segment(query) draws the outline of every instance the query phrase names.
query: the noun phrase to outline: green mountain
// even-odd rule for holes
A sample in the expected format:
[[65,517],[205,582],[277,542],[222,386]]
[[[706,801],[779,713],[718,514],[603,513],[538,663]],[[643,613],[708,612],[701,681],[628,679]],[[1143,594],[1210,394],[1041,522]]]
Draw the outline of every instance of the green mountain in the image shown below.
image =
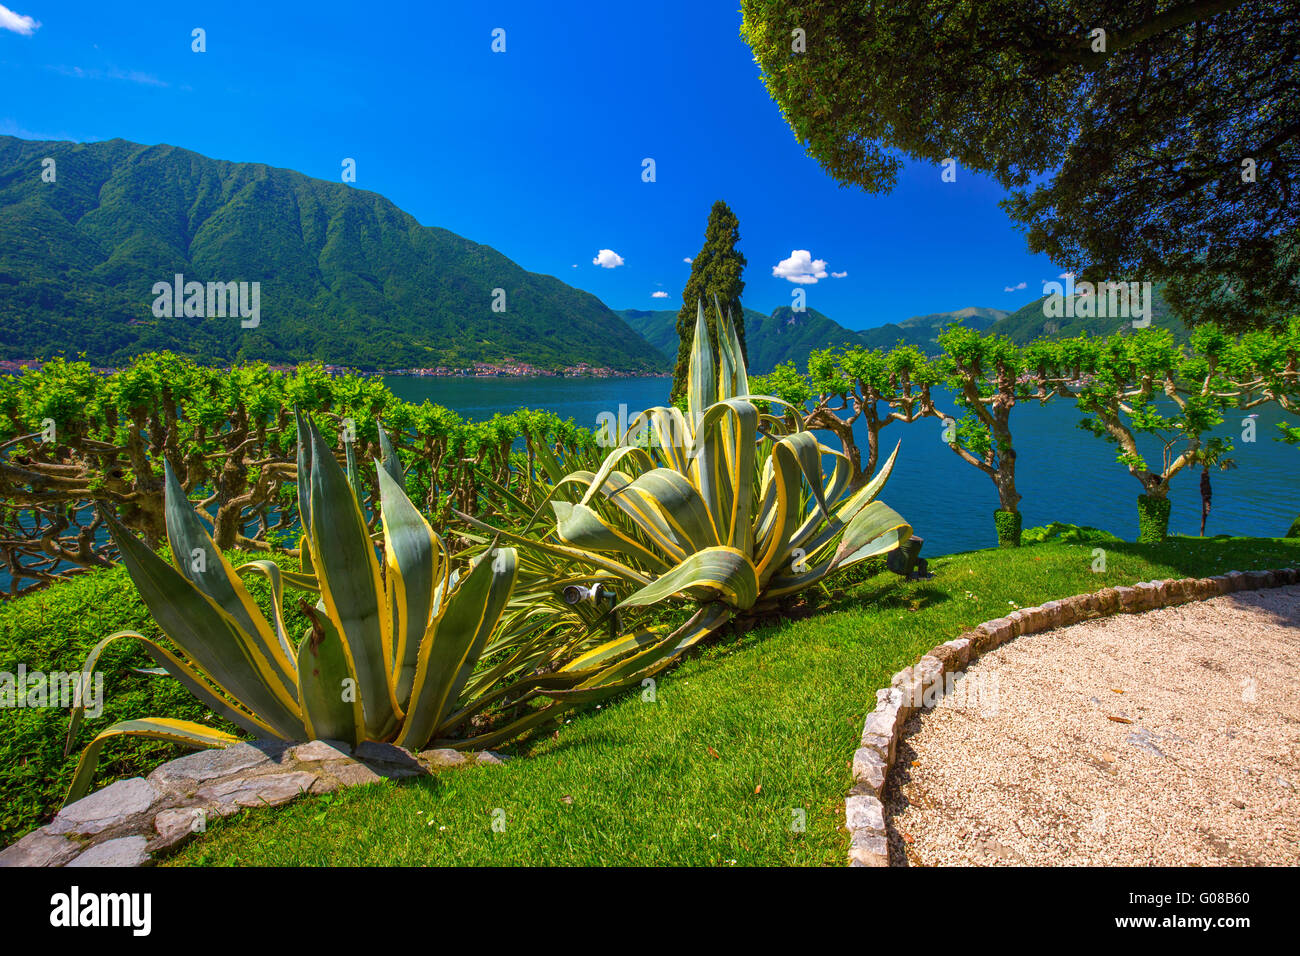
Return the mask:
[[789,306],[780,306],[767,317],[757,313],[746,316],[746,343],[751,366],[759,375],[769,372],[778,364],[793,360],[800,369],[806,368],[808,354],[814,350],[835,346],[852,346],[861,343],[860,335],[841,326],[823,314],[813,309],[795,313]]
[[958,310],[911,317],[899,323],[890,323],[882,326],[861,330],[856,333],[868,348],[886,350],[893,349],[901,340],[904,344],[914,346],[928,354],[938,353],[937,337],[947,325],[957,322],[979,331],[985,331],[1010,314],[1002,310],[982,307],[967,307]]
[[[678,347],[678,337],[676,331],[677,312],[666,310],[645,310],[625,309],[616,311],[626,324],[638,333],[668,360],[675,361]],[[750,310],[745,310],[747,323]]]
[[[768,315],[745,308],[745,335],[750,371],[756,374],[767,374],[778,364],[793,360],[801,368],[805,368],[808,354],[814,350],[828,347],[859,344],[859,334],[845,329],[823,314],[812,309],[796,313],[788,306],[781,306]],[[678,345],[676,326],[677,311],[664,310],[629,310],[618,313],[627,323],[667,357],[675,358]]]
[[[1018,344],[1025,344],[1036,338],[1060,339],[1077,336],[1085,332],[1094,336],[1107,336],[1119,331],[1132,330],[1132,319],[1118,316],[1088,317],[1069,316],[1049,317],[1044,312],[1045,295],[990,325],[990,331],[1005,336]],[[1190,331],[1186,325],[1173,314],[1157,286],[1152,291],[1150,327],[1169,329],[1178,343],[1189,341]]]
[[[427,227],[377,194],[258,164],[219,161],[169,145],[145,146],[118,139],[101,143],[33,142],[0,135],[0,358],[39,358],[84,352],[92,362],[115,365],[142,351],[168,349],[218,363],[250,358],[285,364],[309,359],[373,369],[518,362],[553,368],[585,363],[626,371],[666,371],[669,363],[597,298],[551,277],[528,272],[498,252],[440,228]],[[239,317],[156,316],[154,284],[173,282],[176,273],[198,283],[249,282],[260,282],[258,326],[245,329]],[[43,181],[46,157],[54,159],[54,182]],[[504,311],[493,310],[495,291],[504,290]]]

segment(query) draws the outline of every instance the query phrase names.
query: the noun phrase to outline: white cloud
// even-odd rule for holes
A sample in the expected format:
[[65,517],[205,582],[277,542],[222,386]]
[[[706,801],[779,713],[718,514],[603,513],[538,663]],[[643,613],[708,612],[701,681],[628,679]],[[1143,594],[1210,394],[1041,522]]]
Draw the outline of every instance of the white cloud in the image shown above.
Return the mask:
[[818,280],[827,277],[826,267],[828,262],[820,259],[812,260],[809,250],[793,250],[790,257],[779,262],[772,270],[772,275],[799,284],[815,284]]
[[837,279],[847,277],[847,270],[842,272],[833,272],[830,274],[832,278],[836,278]]
[[1023,281],[1013,286],[1008,286],[1004,288],[1004,292],[1013,292],[1023,290],[1027,288],[1027,282]]
[[571,268],[578,268],[578,264],[574,263],[576,264],[572,264]]
[[163,87],[169,86],[166,82],[161,80],[154,75],[134,70],[122,70],[115,68],[106,73],[109,79],[122,80],[138,84]]
[[32,17],[16,13],[0,4],[0,28],[26,36],[31,36],[37,28],[41,27],[41,22],[35,21]]
[[651,294],[651,297],[656,298],[668,298],[669,294],[665,291],[656,291]]
[[125,70],[115,67],[105,71],[97,69],[86,69],[76,66],[57,65],[46,67],[61,75],[81,79],[100,81],[104,79],[130,82],[137,84],[160,87],[168,87],[168,83],[151,74],[135,70]]
[[693,262],[692,258],[688,257],[684,257],[682,261],[687,264],[691,264]]
[[596,257],[592,260],[593,264],[598,265],[604,268],[612,269],[625,264],[623,258],[610,249],[600,249]]

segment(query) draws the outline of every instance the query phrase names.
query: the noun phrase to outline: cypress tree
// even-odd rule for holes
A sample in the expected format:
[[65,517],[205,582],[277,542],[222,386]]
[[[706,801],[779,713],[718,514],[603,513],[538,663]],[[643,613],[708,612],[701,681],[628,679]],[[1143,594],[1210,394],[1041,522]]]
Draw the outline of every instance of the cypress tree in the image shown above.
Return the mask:
[[709,217],[703,246],[692,262],[692,269],[682,297],[682,305],[677,320],[679,346],[670,400],[675,402],[686,392],[690,358],[697,315],[697,304],[703,301],[707,327],[716,348],[718,321],[714,300],[715,295],[725,314],[729,309],[743,353],[748,362],[745,342],[744,317],[740,299],[744,286],[742,275],[747,261],[735,247],[740,238],[737,218],[724,201],[718,200],[713,204]]

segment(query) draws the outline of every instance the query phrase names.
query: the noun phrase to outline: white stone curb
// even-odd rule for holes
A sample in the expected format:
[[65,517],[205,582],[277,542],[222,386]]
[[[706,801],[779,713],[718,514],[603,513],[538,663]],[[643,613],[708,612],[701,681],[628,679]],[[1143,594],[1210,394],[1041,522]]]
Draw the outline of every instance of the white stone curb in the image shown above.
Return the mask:
[[1122,613],[1137,613],[1211,598],[1239,591],[1279,587],[1300,583],[1300,568],[1245,572],[1235,571],[1209,578],[1170,579],[1102,589],[1016,611],[1004,617],[984,622],[957,638],[934,647],[913,666],[894,674],[890,687],[878,691],[876,708],[865,720],[859,749],[852,755],[854,785],[845,802],[845,818],[850,837],[848,866],[882,867],[889,865],[887,828],[882,798],[904,723],[919,709],[931,705],[947,674],[963,671],[975,658],[1021,635],[1037,633],[1095,618]]

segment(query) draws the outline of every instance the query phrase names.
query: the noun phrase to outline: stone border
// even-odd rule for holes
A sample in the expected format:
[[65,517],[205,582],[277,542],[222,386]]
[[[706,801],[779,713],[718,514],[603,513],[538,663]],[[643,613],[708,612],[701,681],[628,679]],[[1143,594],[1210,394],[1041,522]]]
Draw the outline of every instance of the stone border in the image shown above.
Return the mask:
[[890,686],[877,692],[877,707],[865,720],[859,749],[852,755],[854,785],[845,802],[845,818],[850,837],[848,866],[883,867],[889,865],[887,832],[882,797],[904,724],[916,711],[932,705],[942,689],[946,674],[964,671],[976,658],[1019,636],[1038,633],[1097,618],[1164,608],[1242,591],[1285,586],[1300,583],[1300,568],[1288,568],[1268,571],[1232,572],[1209,578],[1166,579],[1110,588],[1052,601],[985,622],[956,638],[934,647],[913,666],[894,674]]
[[442,749],[413,753],[395,745],[365,742],[354,750],[345,742],[316,740],[307,743],[269,742],[243,743],[225,749],[200,751],[159,765],[148,776],[120,780],[62,808],[51,823],[38,828],[0,852],[0,867],[142,866],[155,855],[171,851],[205,828],[208,819],[225,817],[245,808],[283,805],[304,794],[322,794],[345,787],[424,775],[472,763],[501,764],[505,758],[489,751],[476,753]]

